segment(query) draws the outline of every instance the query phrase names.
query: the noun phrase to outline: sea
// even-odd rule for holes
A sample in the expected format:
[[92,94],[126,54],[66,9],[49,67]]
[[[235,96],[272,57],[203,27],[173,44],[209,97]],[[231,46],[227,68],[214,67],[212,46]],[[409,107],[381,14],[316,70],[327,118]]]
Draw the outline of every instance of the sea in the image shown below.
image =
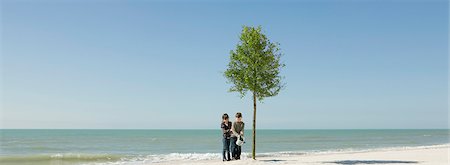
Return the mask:
[[[100,164],[105,165],[154,164],[165,162],[212,160],[221,160],[222,144],[222,135],[220,129],[214,130],[147,130],[143,129],[133,130],[126,129],[122,130],[104,129],[0,129],[0,164],[23,165],[38,165],[42,164],[59,165]],[[449,129],[418,129],[342,130],[272,130],[262,129],[257,131],[256,140],[257,157],[265,157],[344,152],[362,152],[374,150],[390,150],[419,147],[429,147],[445,145],[449,145]],[[246,143],[242,146],[243,152],[243,159],[249,159],[252,145],[252,140],[251,130],[246,130],[245,137]]]

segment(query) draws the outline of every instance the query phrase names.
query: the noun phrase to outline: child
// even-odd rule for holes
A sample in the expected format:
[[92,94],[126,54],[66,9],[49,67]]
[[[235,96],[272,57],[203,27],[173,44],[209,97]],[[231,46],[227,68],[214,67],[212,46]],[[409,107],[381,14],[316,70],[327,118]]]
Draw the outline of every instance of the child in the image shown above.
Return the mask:
[[242,122],[242,114],[239,112],[235,114],[236,120],[237,121],[233,122],[231,130],[232,130],[231,141],[230,139],[231,146],[231,150],[233,159],[238,160],[240,159],[241,151],[241,146],[239,146],[236,144],[237,138],[243,136],[244,134],[244,122]]
[[[230,155],[230,150],[229,145],[230,147],[230,142],[231,128],[232,124],[229,120],[229,117],[226,113],[222,115],[222,121],[221,126],[223,134],[223,161],[229,161],[231,160]],[[227,154],[227,158],[226,156]]]

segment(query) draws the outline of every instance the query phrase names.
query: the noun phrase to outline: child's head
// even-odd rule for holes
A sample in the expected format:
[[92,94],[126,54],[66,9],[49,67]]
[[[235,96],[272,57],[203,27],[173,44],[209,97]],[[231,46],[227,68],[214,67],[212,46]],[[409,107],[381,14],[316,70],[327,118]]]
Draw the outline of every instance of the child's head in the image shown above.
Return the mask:
[[226,113],[222,115],[222,119],[224,122],[228,121],[229,117],[227,113]]
[[236,121],[242,121],[242,114],[239,112],[237,112],[235,116],[236,117]]

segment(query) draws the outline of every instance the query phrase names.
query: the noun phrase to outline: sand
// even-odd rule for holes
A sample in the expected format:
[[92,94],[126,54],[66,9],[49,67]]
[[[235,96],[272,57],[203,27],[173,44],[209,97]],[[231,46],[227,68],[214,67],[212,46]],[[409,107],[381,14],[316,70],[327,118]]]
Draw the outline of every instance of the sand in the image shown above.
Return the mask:
[[289,165],[293,164],[316,165],[371,165],[375,164],[390,165],[450,165],[449,159],[450,147],[448,146],[439,146],[441,147],[407,148],[403,149],[370,151],[358,152],[347,152],[325,153],[289,156],[269,157],[265,157],[257,158],[257,160],[248,159],[225,162],[218,160],[190,161],[189,162],[183,161],[177,162],[155,163],[158,164],[173,164],[196,165],[270,165],[283,164]]

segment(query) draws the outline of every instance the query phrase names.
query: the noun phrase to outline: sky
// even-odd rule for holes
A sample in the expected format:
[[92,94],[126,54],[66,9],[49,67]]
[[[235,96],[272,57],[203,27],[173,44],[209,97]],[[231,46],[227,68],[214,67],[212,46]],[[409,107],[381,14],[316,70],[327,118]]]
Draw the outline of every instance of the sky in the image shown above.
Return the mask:
[[445,0],[357,0],[244,1],[195,1],[93,0],[1,0],[1,95],[0,128],[156,129],[218,129],[223,112],[232,115],[241,111],[247,127],[251,128],[253,106],[251,97],[240,98],[238,93],[228,93],[229,86],[223,74],[229,59],[229,53],[238,43],[242,26],[261,26],[269,39],[280,44],[282,60],[286,65],[281,72],[286,87],[278,96],[267,98],[257,105],[257,129],[410,129],[449,128],[448,106],[449,2]]

